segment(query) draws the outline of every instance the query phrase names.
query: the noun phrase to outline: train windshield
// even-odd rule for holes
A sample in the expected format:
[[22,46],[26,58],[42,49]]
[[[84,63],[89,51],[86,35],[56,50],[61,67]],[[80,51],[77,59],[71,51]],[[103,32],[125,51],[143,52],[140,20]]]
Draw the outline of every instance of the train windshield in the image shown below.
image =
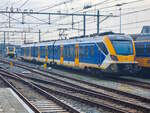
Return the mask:
[[132,41],[128,40],[112,40],[112,43],[117,54],[120,55],[132,55],[133,53],[133,48]]
[[8,47],[9,51],[14,51],[14,47]]

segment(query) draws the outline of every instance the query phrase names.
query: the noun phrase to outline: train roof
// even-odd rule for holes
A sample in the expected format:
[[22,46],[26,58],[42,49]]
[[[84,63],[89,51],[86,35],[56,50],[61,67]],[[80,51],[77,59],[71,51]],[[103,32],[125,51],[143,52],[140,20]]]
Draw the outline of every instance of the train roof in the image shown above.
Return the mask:
[[145,40],[150,41],[150,34],[144,34],[140,33],[142,34],[132,34],[131,37],[133,37],[135,41],[147,41]]
[[25,44],[21,46],[24,47],[29,47],[36,46],[34,47],[40,46],[44,46],[56,44],[54,45],[65,45],[79,43],[79,44],[84,43],[94,43],[103,41],[105,36],[106,36],[111,40],[131,40],[131,37],[130,36],[117,34],[118,35],[114,34],[111,34],[113,35],[109,35],[99,36],[99,35],[92,37],[88,36],[90,37],[76,38],[69,39],[63,40],[54,40],[56,41],[52,40],[54,41],[44,42],[29,44]]

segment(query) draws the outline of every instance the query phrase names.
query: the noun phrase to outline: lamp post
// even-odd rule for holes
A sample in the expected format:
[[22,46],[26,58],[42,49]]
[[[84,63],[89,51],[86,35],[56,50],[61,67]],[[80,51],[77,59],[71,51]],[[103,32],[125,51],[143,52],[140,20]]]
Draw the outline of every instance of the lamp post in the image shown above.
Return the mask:
[[126,4],[128,3],[122,3],[120,4],[116,4],[117,7],[120,7],[119,9],[120,13],[120,34],[122,29],[121,27],[123,26],[121,26],[122,22],[122,17],[121,19],[122,15],[121,13],[122,9],[121,6],[125,5]]

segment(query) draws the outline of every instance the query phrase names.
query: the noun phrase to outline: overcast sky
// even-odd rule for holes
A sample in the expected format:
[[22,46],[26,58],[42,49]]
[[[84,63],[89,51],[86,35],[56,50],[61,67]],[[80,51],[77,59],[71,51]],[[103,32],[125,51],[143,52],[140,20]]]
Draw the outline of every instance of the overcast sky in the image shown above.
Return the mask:
[[[140,33],[142,26],[146,25],[150,25],[150,0],[0,0],[0,10],[3,11],[11,11],[9,10],[17,11],[15,10],[22,11],[47,12],[51,12],[72,13],[85,13],[96,14],[97,10],[99,10],[101,15],[109,15],[111,14],[119,17],[109,17],[105,19],[107,17],[100,17],[100,32],[111,31],[115,32],[119,32],[120,20],[120,16],[119,18],[120,13],[119,8],[121,8],[122,20],[121,25],[122,23],[122,32],[128,34],[136,33]],[[20,24],[22,21],[22,15],[15,14],[11,14],[9,20],[9,15],[7,14],[1,14],[0,19],[0,31],[8,30],[11,31],[18,31],[37,32],[41,29],[41,40],[47,40],[58,39],[59,37],[59,33],[58,29],[63,28],[67,28],[67,32],[66,30],[65,33],[68,37],[82,35],[83,33],[83,21],[82,23],[83,17],[73,17],[73,19],[76,24],[75,23],[73,27],[76,28],[72,30],[72,18],[71,16],[52,16],[50,17],[51,25],[47,24],[49,16],[47,15],[25,15],[24,20],[25,24]],[[96,17],[86,17],[86,34],[89,34],[96,33]],[[14,33],[6,33],[6,35],[7,41],[20,43],[21,40],[24,40],[25,34],[23,33],[16,33],[12,32]],[[27,33],[26,36],[27,38],[27,42],[38,41],[38,33]],[[3,32],[1,32],[0,35],[0,40],[3,41]],[[92,6],[92,7],[88,9],[84,10],[84,7],[88,5],[88,6]],[[122,4],[122,6],[115,6],[118,4]],[[9,25],[9,21],[10,19],[10,23]],[[81,29],[79,30],[76,29]]]

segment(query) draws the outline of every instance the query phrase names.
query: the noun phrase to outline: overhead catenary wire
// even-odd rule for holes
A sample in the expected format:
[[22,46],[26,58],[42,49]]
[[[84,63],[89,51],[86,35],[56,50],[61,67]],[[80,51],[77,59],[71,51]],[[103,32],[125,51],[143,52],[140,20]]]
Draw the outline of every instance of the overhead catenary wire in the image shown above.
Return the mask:
[[[135,1],[127,2],[123,5],[131,4],[143,1],[144,0],[133,0]],[[116,3],[115,5],[107,6],[99,9],[104,9],[112,7],[116,7]],[[103,3],[101,2],[98,3],[93,5],[93,6],[100,5]],[[76,11],[73,13],[79,12],[85,10],[83,9],[81,10]],[[55,20],[54,21],[54,22],[59,21],[61,20],[59,19]],[[110,0],[106,0],[104,1],[102,2],[104,3],[108,1]],[[89,11],[89,10],[88,9],[88,11]],[[63,17],[63,19],[64,19],[64,18]]]
[[141,12],[145,11],[149,11],[150,9],[150,8],[144,8],[144,9],[133,11],[124,13],[121,15],[128,15]]
[[26,0],[19,8],[20,9],[25,6],[28,2],[30,0]]
[[[119,4],[116,4],[117,3],[113,4],[113,5],[105,6],[105,7],[100,7],[100,8],[97,8],[97,10],[102,10],[102,9],[110,9],[110,8],[116,7],[117,5],[119,5]],[[145,0],[134,0],[134,1],[126,2],[124,3],[124,2],[122,3],[123,5],[131,5],[131,4],[134,4]],[[88,11],[96,11],[93,9],[92,10],[88,10]],[[120,4],[120,5],[122,5]]]
[[[93,6],[102,5],[103,3],[105,3],[111,0],[105,0],[101,2],[98,2],[99,3],[93,4]],[[80,10],[77,10],[77,11],[73,12],[73,14],[81,11],[86,9],[81,8]],[[60,20],[60,19],[54,20],[55,22],[57,21]],[[64,16],[63,20],[65,17],[67,17],[67,16]],[[113,0],[114,1],[114,0]],[[56,6],[55,6],[56,7]],[[78,9],[78,8],[77,9]],[[62,19],[61,19],[62,20]]]
[[[110,0],[104,0],[104,1],[94,4],[93,6],[101,5],[103,3],[110,1]],[[82,10],[84,10],[83,8]],[[111,2],[112,2],[113,1],[111,1]],[[55,20],[55,22],[56,22],[56,21]]]
[[8,5],[9,1],[7,1],[7,2],[1,5],[0,8],[1,10],[4,6],[5,7]]
[[72,0],[66,0],[68,1],[64,1],[57,3],[59,4],[55,4],[51,6],[49,6],[46,8],[44,7],[43,9],[39,10],[39,12],[46,11],[47,10],[55,7],[58,6],[72,2]]
[[[128,25],[137,24],[146,22],[150,22],[150,19],[144,19],[146,20],[142,20],[133,22],[124,23],[121,25],[125,25],[123,26]],[[102,27],[106,28],[110,28],[119,27],[119,25],[113,25],[111,26],[106,27],[104,26]]]
[[[48,21],[43,21],[45,20],[40,18],[42,17],[32,17],[39,21],[41,22],[37,22],[38,23],[36,24],[42,25],[46,23]],[[127,15],[136,13],[140,12],[143,12],[140,10],[144,10],[143,9],[139,10],[133,11],[122,13],[122,15]],[[51,24],[55,24],[55,22],[57,21],[53,20],[53,18],[51,18],[52,20],[51,19]],[[87,19],[87,23],[88,25],[88,20],[92,22],[91,23],[93,22],[89,19]],[[74,23],[74,24],[78,24],[78,21],[77,21],[75,22]],[[29,24],[32,24],[32,22],[29,22]],[[145,10],[144,11],[148,11],[149,9]],[[105,9],[103,10],[105,10],[109,9],[107,8]],[[35,25],[36,23],[36,22],[34,23]],[[20,22],[15,22],[18,23]],[[41,24],[39,23],[42,22]],[[146,9],[146,8],[145,7],[145,9]],[[137,12],[137,11],[138,11],[139,12]],[[60,18],[59,19],[60,21]],[[27,21],[28,23],[28,20]],[[81,21],[82,21],[82,20],[81,19]],[[64,24],[65,24],[65,23],[64,22]],[[60,25],[61,25],[61,24],[60,23]],[[62,25],[63,25],[63,24],[62,23]],[[31,27],[32,27],[32,26],[31,25]],[[57,27],[57,26],[56,25],[56,27]]]

